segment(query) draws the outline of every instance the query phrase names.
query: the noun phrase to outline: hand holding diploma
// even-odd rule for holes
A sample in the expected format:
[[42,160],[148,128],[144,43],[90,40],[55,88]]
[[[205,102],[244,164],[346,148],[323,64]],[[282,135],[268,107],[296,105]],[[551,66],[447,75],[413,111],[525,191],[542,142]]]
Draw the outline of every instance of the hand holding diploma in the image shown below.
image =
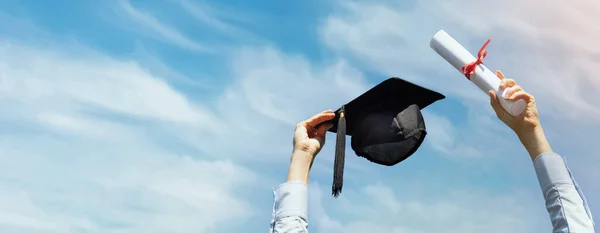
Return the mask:
[[[499,119],[515,132],[521,142],[530,154],[532,160],[535,160],[536,157],[547,152],[553,152],[545,136],[539,120],[539,114],[536,105],[535,98],[530,94],[523,90],[514,80],[506,78],[501,71],[496,71],[496,75],[500,81],[500,88],[507,90],[505,97],[498,97],[494,91],[490,90],[489,93],[491,105]],[[505,99],[509,101],[513,101],[520,100],[526,103],[523,114],[516,116],[507,113],[501,104],[500,99]]]
[[487,54],[485,47],[489,44],[490,40],[485,43],[478,53],[476,58],[470,53],[460,44],[453,38],[443,30],[439,30],[433,37],[430,43],[430,47],[435,51],[454,67],[466,76],[466,78],[479,87],[483,92],[488,93],[488,91],[493,90],[496,95],[500,96],[499,101],[501,106],[509,113],[513,116],[518,116],[525,110],[526,102],[521,99],[512,101],[504,98],[508,90],[500,87],[500,81],[493,72],[483,65],[483,60]]

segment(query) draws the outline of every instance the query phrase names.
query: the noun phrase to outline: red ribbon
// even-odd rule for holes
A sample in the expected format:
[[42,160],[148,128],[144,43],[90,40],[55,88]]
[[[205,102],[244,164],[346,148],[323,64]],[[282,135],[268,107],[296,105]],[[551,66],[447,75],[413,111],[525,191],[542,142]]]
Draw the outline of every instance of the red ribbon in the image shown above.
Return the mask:
[[478,57],[477,60],[468,64],[465,64],[462,68],[463,73],[465,74],[466,78],[470,80],[470,75],[474,74],[476,69],[478,65],[483,64],[483,59],[487,56],[487,52],[485,49],[487,46],[491,41],[492,40],[488,39],[485,44],[481,47],[478,53]]

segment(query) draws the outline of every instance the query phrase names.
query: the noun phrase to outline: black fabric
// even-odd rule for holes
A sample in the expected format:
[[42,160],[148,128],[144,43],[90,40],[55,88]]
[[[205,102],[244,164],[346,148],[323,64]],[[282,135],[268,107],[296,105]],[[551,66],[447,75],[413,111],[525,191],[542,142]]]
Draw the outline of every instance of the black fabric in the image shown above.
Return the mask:
[[[388,166],[394,165],[406,159],[417,151],[427,134],[424,119],[421,113],[422,109],[437,101],[446,98],[442,94],[422,87],[396,77],[384,81],[335,111],[336,116],[331,122],[333,126],[329,131],[351,136],[351,147],[357,155],[377,164]],[[334,168],[334,181],[332,187],[332,193],[335,198],[341,193],[343,181],[343,174],[345,138],[338,134],[337,141]]]
[[426,135],[426,129],[424,120],[417,105],[413,104],[408,107],[399,113],[389,112],[370,114],[363,118],[355,129],[351,144],[352,148],[357,155],[365,158],[372,162],[383,165],[390,166],[395,165],[413,154],[423,141]]

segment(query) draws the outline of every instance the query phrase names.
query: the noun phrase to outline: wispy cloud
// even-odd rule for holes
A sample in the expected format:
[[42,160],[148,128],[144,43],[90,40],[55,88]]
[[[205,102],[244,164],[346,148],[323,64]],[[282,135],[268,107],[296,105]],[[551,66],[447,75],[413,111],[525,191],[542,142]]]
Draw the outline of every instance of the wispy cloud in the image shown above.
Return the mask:
[[[429,112],[424,112],[424,118],[427,119],[426,126],[428,131],[427,140],[426,142],[437,151],[450,156],[467,156],[465,157],[480,156],[483,154],[479,148],[474,148],[475,144],[465,143],[465,138],[472,138],[478,129],[460,130],[460,127],[454,126],[450,120],[437,114]],[[467,127],[466,123],[463,127]]]
[[[6,100],[16,100],[24,105],[18,109],[24,108],[28,111],[42,111],[49,108],[54,110],[61,109],[74,109],[78,111],[84,111],[94,107],[106,111],[146,120],[155,120],[179,124],[183,124],[205,129],[210,129],[217,123],[210,113],[198,106],[191,104],[186,97],[170,87],[168,83],[148,73],[132,62],[124,62],[112,60],[106,57],[96,57],[90,58],[86,61],[70,57],[66,54],[23,46],[16,43],[2,43],[0,47],[0,54],[4,54],[1,63],[6,81],[12,87],[2,94]],[[30,69],[23,69],[23,64],[27,64]],[[15,102],[7,102],[3,101],[4,104],[11,104]]]
[[[205,2],[200,2],[194,3],[188,0],[177,0],[178,3],[198,21],[219,31],[225,33],[232,35],[239,36],[251,36],[251,34],[244,30],[238,27],[233,24],[227,22],[226,18],[230,18],[231,14],[223,14],[223,10],[219,10]],[[241,21],[240,17],[236,17],[237,21]]]
[[181,32],[177,30],[170,26],[166,25],[150,14],[139,10],[132,5],[129,0],[119,0],[119,4],[124,11],[133,19],[137,21],[142,25],[154,31],[159,35],[160,39],[164,39],[171,43],[193,51],[200,52],[210,51],[211,49],[198,43],[192,39],[186,36]]
[[205,90],[213,90],[218,87],[214,83],[214,80],[218,78],[209,74],[205,73],[200,70],[193,74],[190,74],[176,70],[167,64],[167,61],[163,60],[159,55],[153,52],[151,48],[148,48],[141,43],[137,43],[135,47],[135,53],[134,60],[140,64],[145,69],[149,70],[149,72],[158,76],[175,85],[181,85],[186,87],[195,89],[200,91]]

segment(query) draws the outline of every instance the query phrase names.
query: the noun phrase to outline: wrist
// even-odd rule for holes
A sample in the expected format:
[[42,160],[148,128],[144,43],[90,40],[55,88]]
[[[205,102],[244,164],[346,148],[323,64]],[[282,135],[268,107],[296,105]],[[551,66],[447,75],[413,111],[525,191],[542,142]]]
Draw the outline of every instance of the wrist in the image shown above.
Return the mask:
[[533,162],[539,155],[545,153],[552,152],[550,145],[541,126],[536,126],[524,131],[517,133],[519,139],[525,148],[528,152]]
[[293,151],[290,161],[290,167],[288,173],[287,181],[301,181],[308,184],[308,177],[314,158],[314,156],[309,153],[304,152],[300,151]]
[[308,168],[309,170],[312,166],[314,159],[315,155],[312,153],[307,152],[298,150],[294,150],[290,159],[290,166]]

